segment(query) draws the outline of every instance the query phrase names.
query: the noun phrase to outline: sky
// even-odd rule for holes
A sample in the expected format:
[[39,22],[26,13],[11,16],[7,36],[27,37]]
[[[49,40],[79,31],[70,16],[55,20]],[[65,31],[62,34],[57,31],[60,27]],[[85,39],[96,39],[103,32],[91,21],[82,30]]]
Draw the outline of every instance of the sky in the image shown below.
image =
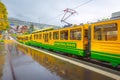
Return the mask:
[[[61,26],[65,24],[63,23],[61,23],[61,18],[62,18],[64,14],[64,13],[63,9],[64,11],[67,7],[68,8],[72,9],[78,6],[80,7],[76,8],[75,11],[78,12],[67,19],[67,22],[74,24],[78,24],[83,23],[92,22],[99,19],[110,17],[113,12],[115,12],[120,11],[120,0],[88,0],[2,0],[2,2],[6,5],[8,12],[8,16],[10,17],[17,18],[21,20],[34,22],[41,23],[56,25]],[[80,6],[78,5],[83,5],[82,6]],[[86,3],[87,1],[88,3]],[[87,4],[83,4],[85,3]]]

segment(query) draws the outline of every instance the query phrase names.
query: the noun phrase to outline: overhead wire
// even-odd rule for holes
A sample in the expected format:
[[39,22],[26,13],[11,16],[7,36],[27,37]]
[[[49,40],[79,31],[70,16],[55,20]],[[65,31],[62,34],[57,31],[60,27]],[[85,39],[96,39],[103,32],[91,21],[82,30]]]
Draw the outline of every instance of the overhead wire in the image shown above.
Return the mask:
[[[73,8],[73,9],[67,8],[66,10],[63,11],[66,13],[64,14],[63,18],[61,19],[61,22],[67,23],[68,25],[72,23],[68,23],[68,22],[66,22],[66,19],[68,18],[74,14],[77,13],[75,9],[79,8],[80,7],[92,1],[92,0],[90,0]],[[67,13],[70,15],[66,16]],[[73,11],[75,11],[73,12]],[[66,16],[66,17],[65,16]]]
[[[76,9],[80,7],[89,3],[94,0],[90,0],[88,1],[83,3],[71,9]],[[56,16],[48,20],[50,22],[54,21],[52,20],[54,19],[64,14],[65,13],[60,13],[62,14],[59,14]]]
[[90,0],[86,2],[75,7],[72,9],[77,9],[78,8],[91,2],[92,1],[94,0]]
[[58,14],[58,15],[47,20],[47,22],[51,22],[53,19],[57,18],[65,13],[60,13],[62,14]]

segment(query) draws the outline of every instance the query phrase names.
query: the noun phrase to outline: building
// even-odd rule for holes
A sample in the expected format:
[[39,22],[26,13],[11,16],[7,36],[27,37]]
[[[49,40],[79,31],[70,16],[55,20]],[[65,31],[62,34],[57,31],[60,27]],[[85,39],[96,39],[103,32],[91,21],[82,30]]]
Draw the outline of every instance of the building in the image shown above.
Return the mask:
[[19,31],[19,33],[24,33],[28,31],[28,26],[22,26]]

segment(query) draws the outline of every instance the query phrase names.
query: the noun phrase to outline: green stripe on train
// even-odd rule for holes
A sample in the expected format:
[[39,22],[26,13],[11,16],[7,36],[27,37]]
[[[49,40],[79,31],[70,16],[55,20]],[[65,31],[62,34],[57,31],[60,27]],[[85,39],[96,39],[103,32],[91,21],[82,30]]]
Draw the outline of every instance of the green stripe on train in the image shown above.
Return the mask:
[[24,44],[29,45],[37,47],[42,47],[46,49],[54,50],[55,51],[59,51],[71,54],[81,56],[85,56],[84,50],[80,49],[76,49],[76,43],[74,42],[55,42],[55,44],[53,45],[44,44],[34,41],[29,41]]
[[64,52],[75,55],[81,56],[85,56],[84,50],[80,49],[77,49],[76,46],[76,42],[55,42],[54,45],[54,50]]
[[[29,41],[24,43],[27,45],[29,45],[37,47],[42,47],[47,49],[51,49],[57,51],[59,51],[67,53],[76,55],[81,56],[85,56],[84,50],[80,49],[76,49],[76,43],[74,42],[55,42],[55,45],[50,45],[44,44],[34,41]],[[111,66],[117,67],[115,66],[120,65],[120,55],[118,54],[109,53],[105,52],[93,51],[91,51],[91,58],[103,61],[109,62],[113,65]],[[19,41],[22,43],[24,42]]]
[[92,58],[103,61],[110,62],[114,68],[115,67],[118,66],[120,63],[120,55],[118,54],[109,53],[105,52],[91,51],[91,58]]
[[70,48],[76,48],[76,42],[55,42],[54,45],[56,46],[63,47],[67,48],[65,47]]

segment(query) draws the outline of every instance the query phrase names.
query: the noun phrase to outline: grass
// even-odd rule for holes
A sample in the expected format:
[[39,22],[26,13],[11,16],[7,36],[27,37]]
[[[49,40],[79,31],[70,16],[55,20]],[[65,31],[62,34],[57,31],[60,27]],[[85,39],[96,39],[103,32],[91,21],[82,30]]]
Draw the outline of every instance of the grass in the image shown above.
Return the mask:
[[17,34],[11,34],[12,37],[17,37]]

